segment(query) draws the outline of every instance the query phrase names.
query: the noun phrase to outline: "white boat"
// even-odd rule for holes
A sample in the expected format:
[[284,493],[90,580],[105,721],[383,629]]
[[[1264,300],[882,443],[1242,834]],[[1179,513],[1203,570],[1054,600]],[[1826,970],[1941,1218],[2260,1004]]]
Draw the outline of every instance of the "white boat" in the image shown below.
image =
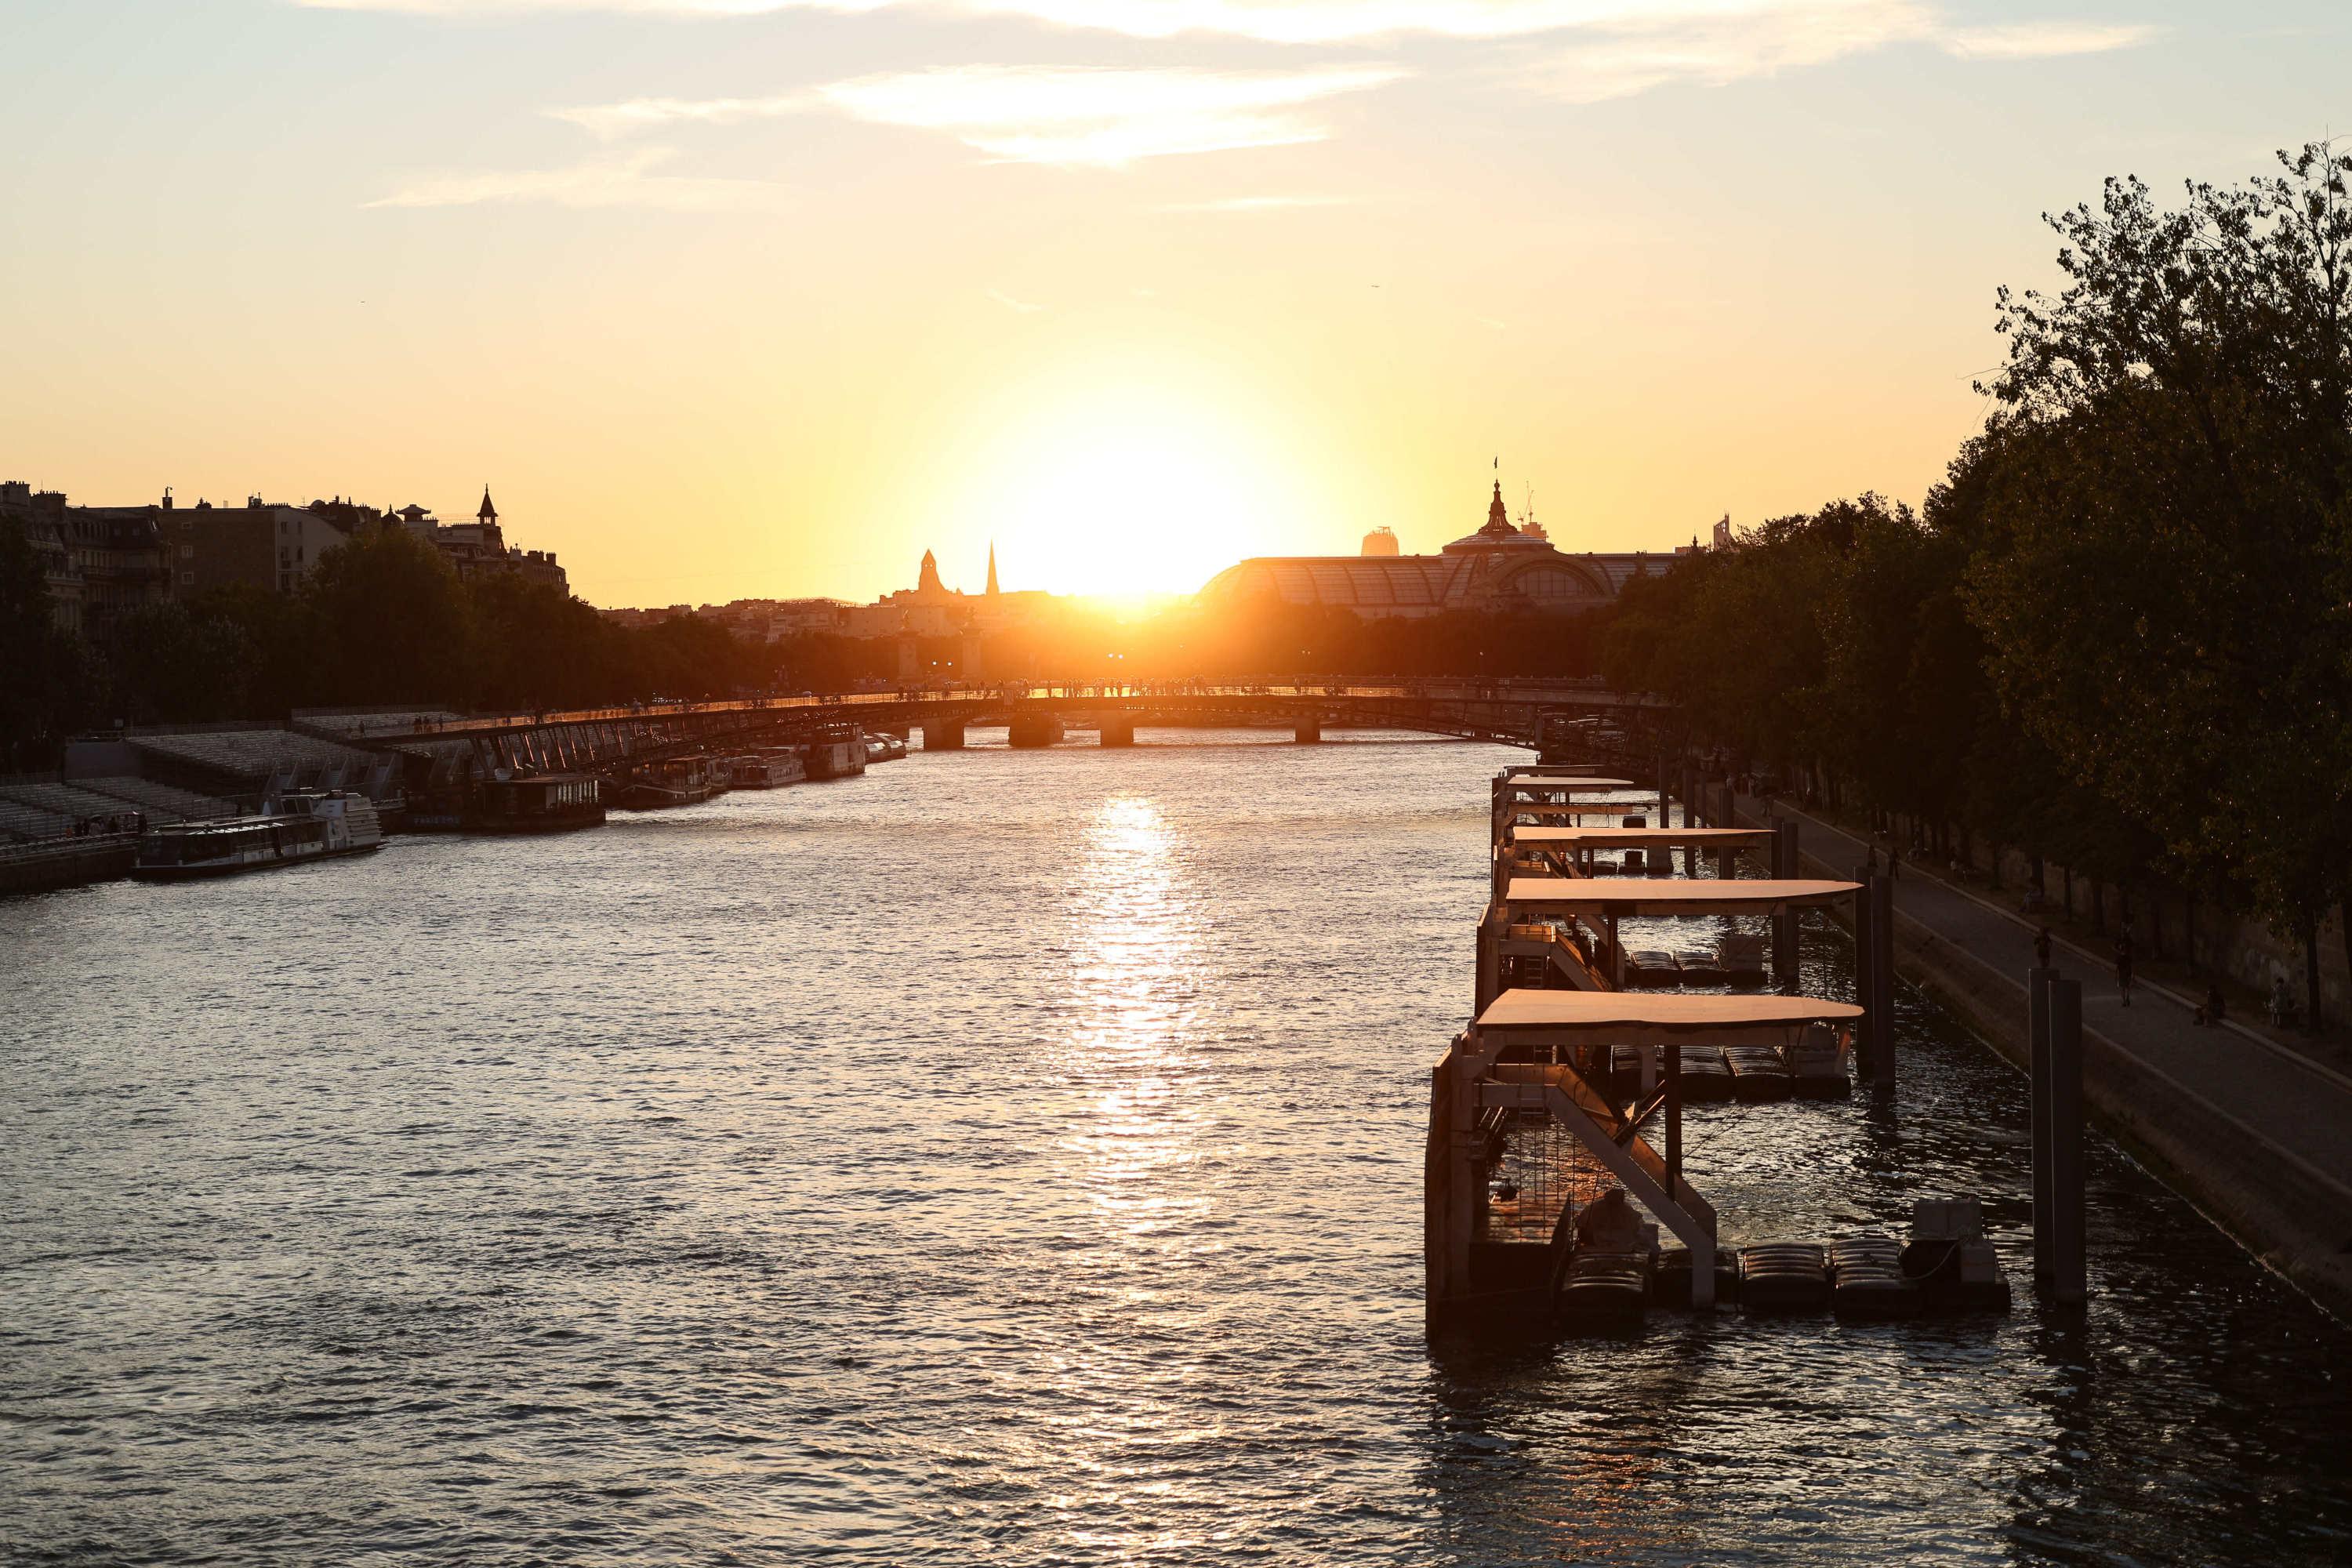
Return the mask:
[[289,793],[260,816],[187,822],[154,828],[141,837],[131,876],[157,880],[186,879],[266,869],[315,859],[373,852],[384,840],[375,805],[364,795],[333,791]]
[[805,748],[805,772],[810,780],[825,780],[864,773],[868,763],[867,743],[861,729],[854,724],[826,726]]
[[787,749],[730,758],[727,765],[730,789],[767,789],[782,787],[803,781],[807,776],[801,758]]

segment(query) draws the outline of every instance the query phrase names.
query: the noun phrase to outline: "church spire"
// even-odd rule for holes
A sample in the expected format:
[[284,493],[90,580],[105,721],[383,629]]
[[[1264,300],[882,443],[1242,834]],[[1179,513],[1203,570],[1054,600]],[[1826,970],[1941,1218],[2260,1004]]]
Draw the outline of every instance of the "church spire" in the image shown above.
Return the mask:
[[989,547],[985,592],[988,596],[993,597],[999,595],[999,584],[994,549],[992,540]]
[[499,516],[492,502],[487,484],[478,513],[478,521],[483,523],[495,523]]

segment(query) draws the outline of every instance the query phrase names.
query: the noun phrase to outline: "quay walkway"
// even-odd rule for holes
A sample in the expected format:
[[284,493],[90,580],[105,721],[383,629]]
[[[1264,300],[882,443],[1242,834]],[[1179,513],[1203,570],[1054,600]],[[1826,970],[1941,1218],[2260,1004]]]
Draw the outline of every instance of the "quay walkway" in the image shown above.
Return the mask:
[[[2058,970],[2083,984],[2084,1033],[2095,1047],[2087,1062],[2086,1090],[2104,1121],[2255,1252],[2337,1316],[2352,1318],[2352,1079],[2244,1026],[2197,1026],[2191,999],[2143,979],[2135,984],[2133,1005],[2123,1006],[2110,961],[2053,935]],[[1951,996],[2012,1060],[2021,1059],[2025,1030],[2025,978],[2038,926],[2022,915],[1931,876],[1901,875],[1893,890],[1901,956]],[[1742,795],[1737,808],[1748,821],[1794,823],[1801,853],[1832,875],[1848,875],[1868,854],[1864,840],[1785,804]]]

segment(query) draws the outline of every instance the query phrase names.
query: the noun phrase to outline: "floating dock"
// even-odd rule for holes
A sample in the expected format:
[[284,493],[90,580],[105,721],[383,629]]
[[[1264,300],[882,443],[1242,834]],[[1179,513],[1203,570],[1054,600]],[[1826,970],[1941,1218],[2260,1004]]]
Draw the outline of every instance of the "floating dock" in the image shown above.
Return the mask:
[[[1490,896],[1478,929],[1475,1014],[1433,1072],[1425,1171],[1425,1267],[1430,1328],[1622,1332],[1656,1307],[1889,1319],[2006,1305],[2007,1292],[1971,1199],[1923,1203],[1908,1243],[1884,1235],[1728,1244],[1712,1205],[1684,1175],[1684,1106],[1712,1101],[1738,1109],[1709,1119],[1710,1136],[1738,1137],[1747,1117],[1803,1114],[1800,1103],[1850,1096],[1858,1042],[1885,1056],[1876,1081],[1892,1084],[1891,994],[1864,983],[1853,1002],[1797,994],[1802,912],[1853,902],[1857,921],[1868,920],[1863,884],[1795,877],[1793,847],[1780,831],[1674,822],[1670,794],[1627,801],[1632,781],[1557,766],[1509,769],[1493,781]],[[1736,928],[1715,942],[1623,948],[1620,921],[1659,916],[1766,925],[1769,935]]]

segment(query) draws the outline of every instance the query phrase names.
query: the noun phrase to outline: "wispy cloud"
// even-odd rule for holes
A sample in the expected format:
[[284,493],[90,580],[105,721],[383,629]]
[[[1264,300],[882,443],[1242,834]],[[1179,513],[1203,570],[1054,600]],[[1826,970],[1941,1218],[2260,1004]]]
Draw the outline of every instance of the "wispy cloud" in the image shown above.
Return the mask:
[[1045,310],[1046,307],[1041,304],[1021,300],[997,289],[986,289],[987,298],[1016,314],[1025,315],[1040,313]]
[[1949,54],[1970,59],[2021,59],[2097,53],[2133,47],[2154,39],[2162,30],[2148,25],[2093,25],[2053,21],[1948,30],[1937,40]]
[[1221,35],[1287,44],[1333,44],[1420,36],[1489,40],[1586,30],[1660,39],[1654,55],[1672,52],[1664,41],[1677,35],[1699,38],[1692,71],[1675,72],[1670,58],[1657,62],[1665,74],[1720,75],[1727,37],[1745,31],[1759,35],[1758,58],[1806,53],[1784,41],[1803,35],[1819,49],[1838,34],[1858,40],[1901,38],[1935,40],[1964,58],[2007,58],[2083,53],[2129,46],[2151,35],[2148,27],[2044,20],[1978,27],[1950,26],[1932,0],[292,0],[313,7],[459,16],[568,10],[711,16],[754,15],[797,9],[862,11],[903,6],[1023,16],[1068,27],[1156,39],[1187,34]]
[[605,137],[686,123],[724,123],[824,110],[874,123],[942,132],[1004,162],[1117,167],[1144,158],[1321,141],[1330,130],[1304,110],[1320,100],[1384,86],[1408,74],[1391,66],[1360,66],[1279,72],[973,66],[863,77],[773,98],[698,100],[646,99],[552,111]]
[[744,210],[775,205],[785,194],[782,187],[763,182],[660,174],[653,172],[674,154],[669,149],[647,148],[622,156],[595,159],[556,169],[433,174],[416,175],[391,194],[362,205],[367,207],[439,207],[502,204],[551,205],[576,208],[648,207],[679,211]]
[[1627,14],[1580,26],[1534,68],[1533,78],[1557,94],[1582,103],[1627,97],[1673,83],[1719,85],[1817,65],[1899,44],[1929,45],[1963,59],[2008,59],[2093,53],[2134,47],[2158,35],[2152,26],[2044,21],[1990,27],[1953,27],[1940,9],[1921,0],[1778,0],[1769,5],[1733,5],[1714,10],[1672,7]]
[[1155,204],[1150,210],[1171,214],[1242,214],[1289,209],[1332,207],[1362,204],[1364,197],[1337,195],[1259,195],[1187,202]]

